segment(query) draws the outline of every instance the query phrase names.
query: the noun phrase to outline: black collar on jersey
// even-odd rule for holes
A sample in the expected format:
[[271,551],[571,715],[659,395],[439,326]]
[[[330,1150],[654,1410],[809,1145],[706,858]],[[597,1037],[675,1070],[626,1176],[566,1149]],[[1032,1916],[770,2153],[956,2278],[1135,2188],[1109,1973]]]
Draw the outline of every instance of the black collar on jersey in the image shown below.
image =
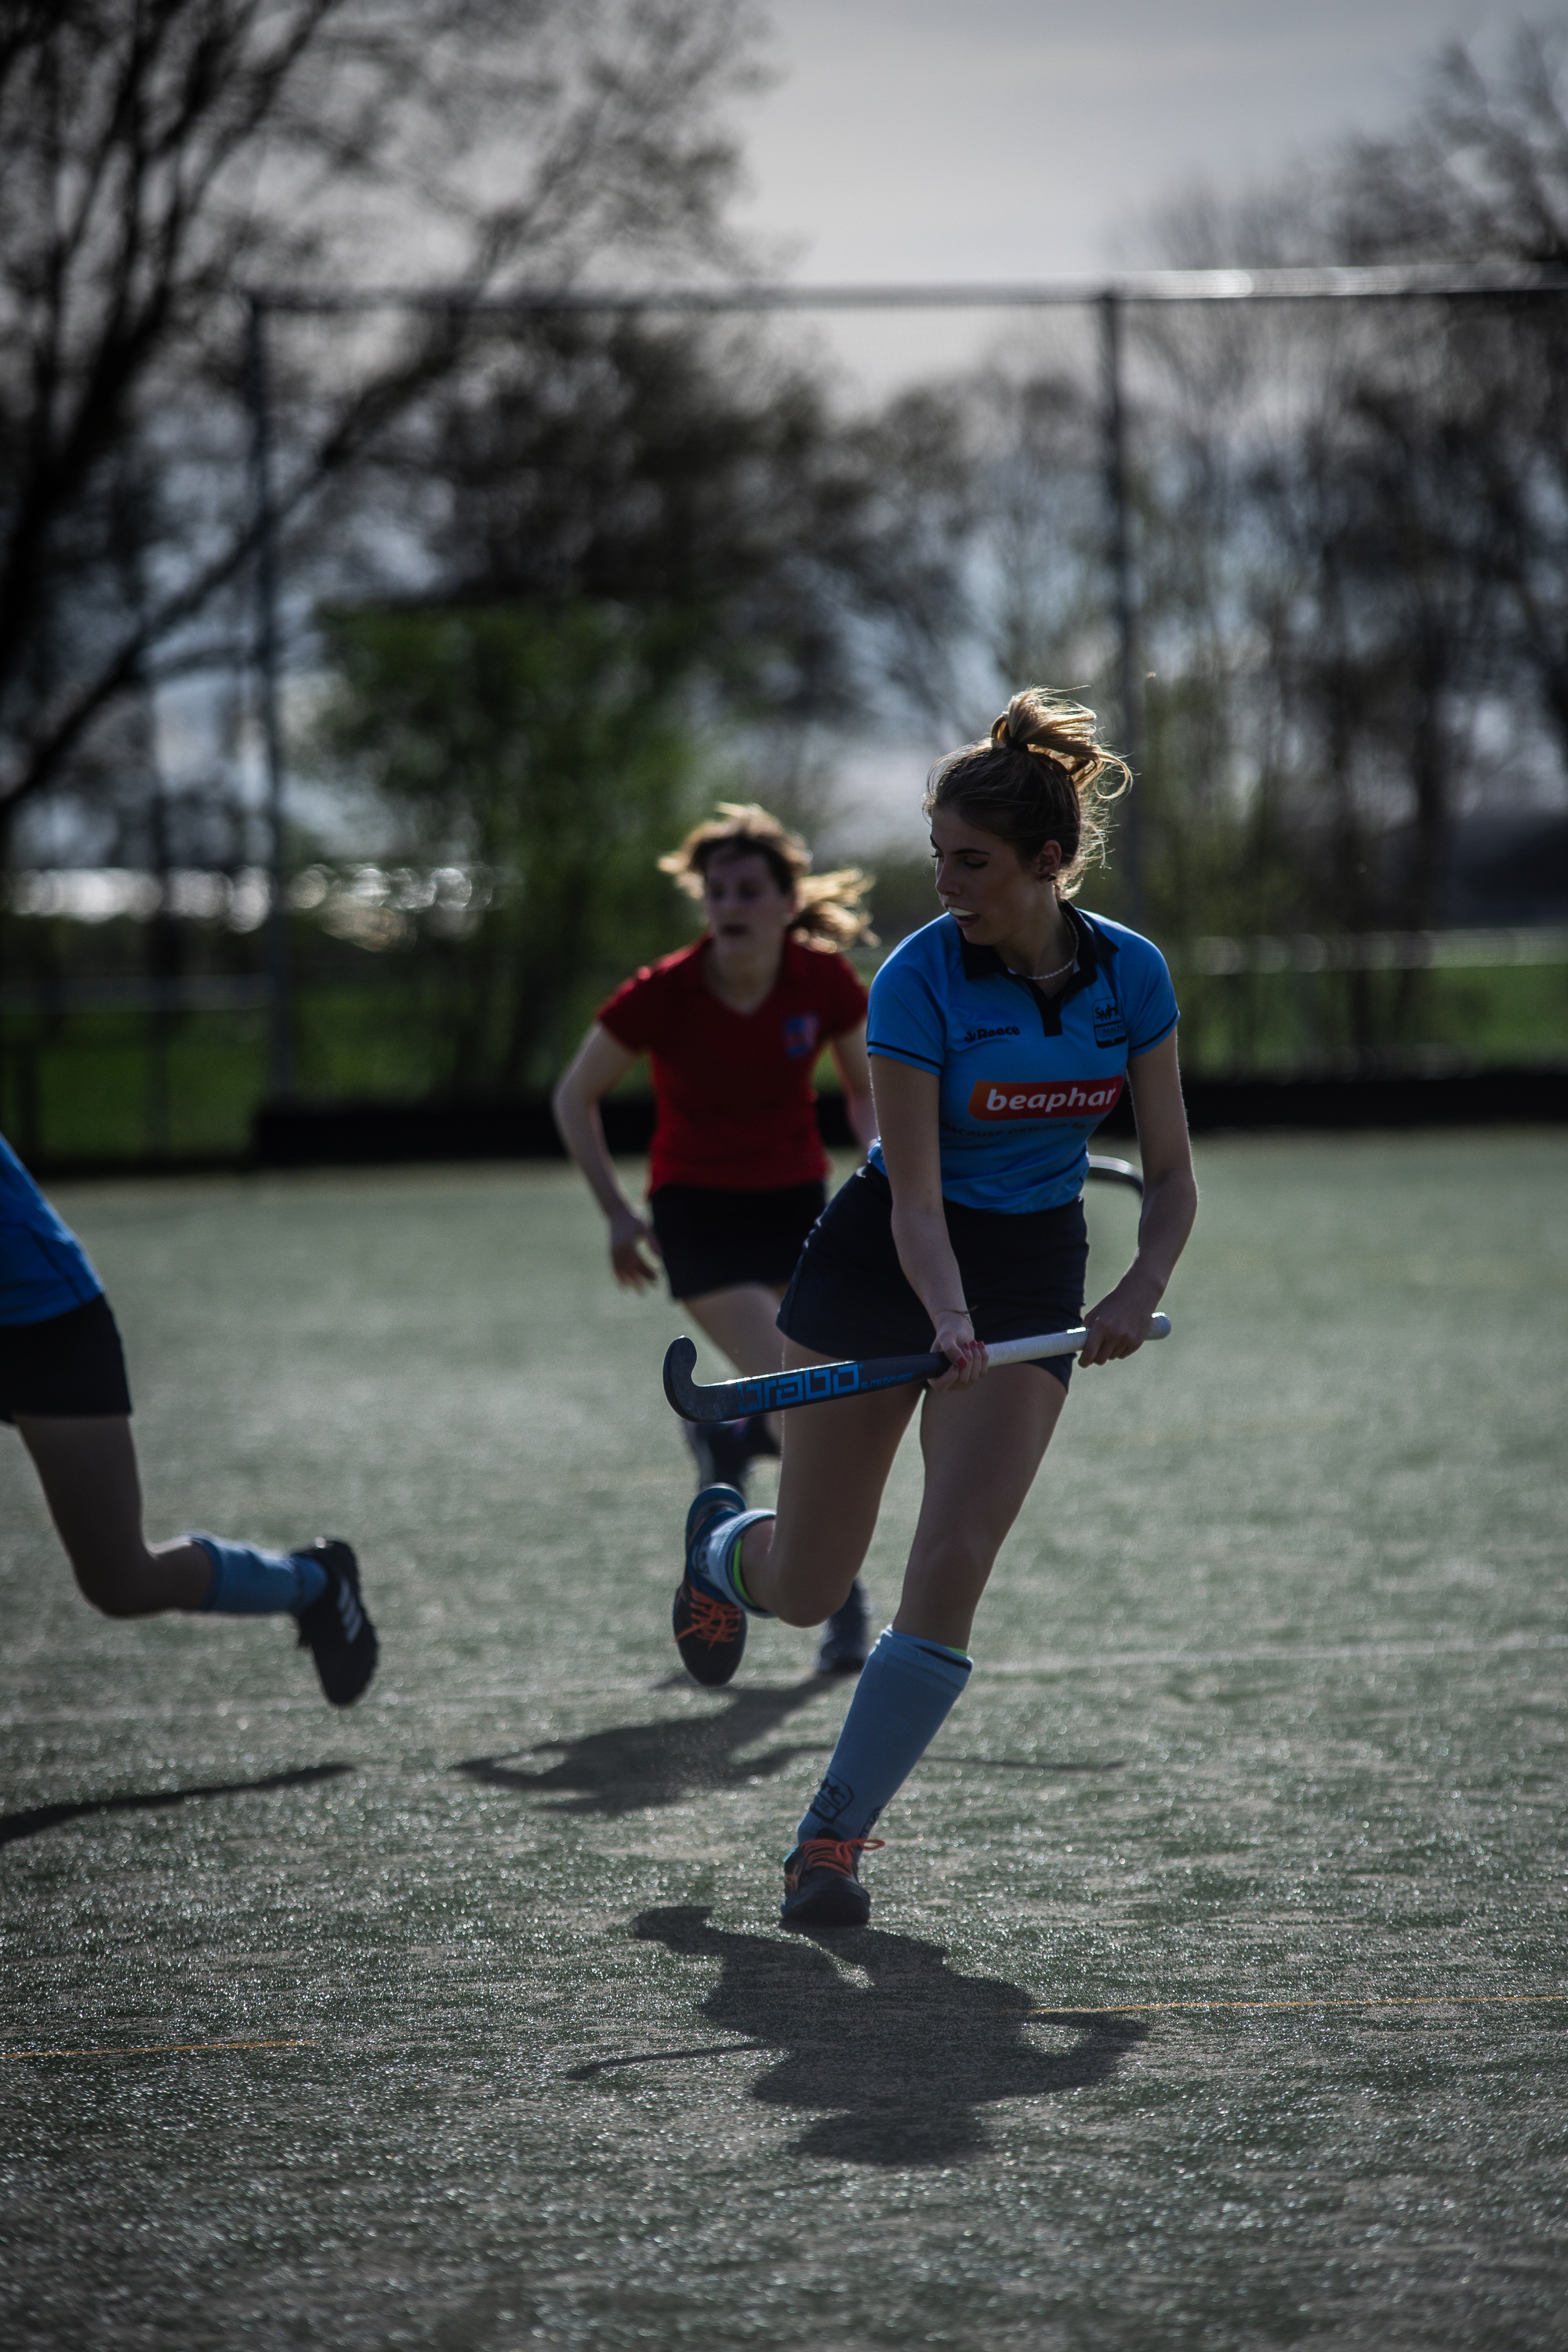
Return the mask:
[[1111,961],[1118,953],[1117,945],[1066,900],[1059,902],[1061,911],[1074,935],[1077,949],[1074,968],[1063,989],[1047,997],[1024,975],[1012,972],[993,946],[969,943],[959,932],[960,951],[965,978],[973,981],[994,975],[1024,990],[1038,1009],[1045,1034],[1061,1034],[1061,1004],[1091,984],[1102,966],[1109,973]]

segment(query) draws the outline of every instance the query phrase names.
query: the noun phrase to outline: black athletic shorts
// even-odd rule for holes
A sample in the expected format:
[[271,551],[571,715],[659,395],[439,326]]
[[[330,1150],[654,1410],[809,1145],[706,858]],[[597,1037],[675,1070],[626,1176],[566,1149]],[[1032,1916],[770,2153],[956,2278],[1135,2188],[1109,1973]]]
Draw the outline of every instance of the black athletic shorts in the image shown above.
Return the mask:
[[101,1294],[85,1304],[37,1323],[0,1325],[0,1422],[12,1422],[16,1415],[92,1417],[131,1414],[132,1406],[121,1337],[106,1297]]
[[649,1215],[658,1240],[672,1297],[681,1300],[748,1282],[780,1288],[791,1278],[805,1238],[823,1210],[826,1190],[821,1181],[772,1190],[750,1191],[666,1184],[649,1196]]
[[[813,1230],[780,1308],[777,1324],[787,1337],[829,1359],[846,1359],[929,1352],[934,1345],[934,1326],[899,1264],[891,1230],[892,1192],[884,1173],[867,1165],[844,1183]],[[1070,1328],[1081,1320],[1088,1254],[1086,1221],[1080,1201],[1046,1211],[1005,1215],[944,1201],[947,1225],[976,1336],[989,1342]],[[1066,1387],[1070,1381],[1072,1357],[1035,1360]]]

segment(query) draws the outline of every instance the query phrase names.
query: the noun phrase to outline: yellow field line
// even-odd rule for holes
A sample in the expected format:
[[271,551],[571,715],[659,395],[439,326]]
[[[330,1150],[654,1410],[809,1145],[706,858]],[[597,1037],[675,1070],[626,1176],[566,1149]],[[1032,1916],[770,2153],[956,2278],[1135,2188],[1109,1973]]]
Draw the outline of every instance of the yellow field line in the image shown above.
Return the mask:
[[165,2054],[237,2050],[286,2049],[318,2046],[313,2040],[291,2039],[202,2042],[191,2044],[163,2044],[121,2046],[100,2048],[58,2048],[0,2052],[0,2059],[10,2059],[146,2054]]
[[1459,2006],[1510,2004],[1545,2004],[1568,2002],[1568,1992],[1482,1996],[1470,1994],[1409,1996],[1318,1997],[1268,2000],[1208,2000],[1109,2004],[1083,2007],[1062,2005],[1029,2009],[1024,2014],[1094,2016],[1150,2011],[1226,2010],[1267,2011],[1422,2005]]

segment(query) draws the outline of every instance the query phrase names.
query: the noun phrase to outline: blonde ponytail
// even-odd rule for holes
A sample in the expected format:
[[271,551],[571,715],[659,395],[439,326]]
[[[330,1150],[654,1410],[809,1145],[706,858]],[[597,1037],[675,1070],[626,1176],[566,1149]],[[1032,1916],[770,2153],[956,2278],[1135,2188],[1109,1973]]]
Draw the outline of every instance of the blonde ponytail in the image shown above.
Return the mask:
[[1130,786],[1132,778],[1124,760],[1098,740],[1096,713],[1054,689],[1034,686],[1015,694],[985,739],[951,752],[931,770],[923,807],[928,817],[942,806],[958,809],[977,826],[1009,843],[1023,862],[1030,863],[1051,840],[1059,845],[1062,864],[1056,877],[1058,897],[1071,898],[1089,864],[1103,861],[1105,844],[1104,807]]

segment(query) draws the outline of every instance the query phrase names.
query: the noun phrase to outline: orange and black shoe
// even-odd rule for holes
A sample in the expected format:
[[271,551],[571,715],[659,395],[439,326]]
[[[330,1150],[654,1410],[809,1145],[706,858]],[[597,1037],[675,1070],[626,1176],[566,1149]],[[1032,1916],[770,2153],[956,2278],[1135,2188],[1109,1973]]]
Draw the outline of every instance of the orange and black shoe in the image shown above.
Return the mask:
[[781,1910],[781,1923],[791,1927],[858,1927],[866,1925],[870,1914],[870,1895],[858,1879],[858,1857],[862,1851],[882,1847],[884,1840],[865,1838],[842,1840],[824,1835],[804,1840],[784,1863],[785,1895]]
[[685,1537],[686,1570],[673,1600],[672,1621],[674,1635],[684,1665],[696,1681],[711,1687],[728,1684],[739,1667],[746,1643],[746,1614],[738,1604],[719,1592],[701,1571],[697,1556],[716,1518],[734,1516],[746,1510],[744,1497],[736,1487],[721,1484],[704,1487],[695,1497],[688,1514]]

